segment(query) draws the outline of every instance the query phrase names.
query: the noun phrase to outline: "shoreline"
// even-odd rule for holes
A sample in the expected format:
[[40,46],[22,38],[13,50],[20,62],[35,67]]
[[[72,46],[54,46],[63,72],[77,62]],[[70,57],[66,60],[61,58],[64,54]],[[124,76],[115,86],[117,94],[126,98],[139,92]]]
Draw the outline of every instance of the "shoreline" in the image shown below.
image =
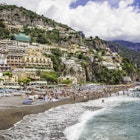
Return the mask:
[[66,104],[72,104],[80,102],[86,102],[90,100],[99,99],[97,98],[101,98],[104,96],[101,94],[99,95],[97,96],[99,97],[97,97],[94,95],[90,95],[89,99],[85,99],[84,96],[77,96],[75,100],[72,99],[74,98],[67,98],[56,101],[51,102],[47,102],[43,104],[38,105],[34,105],[30,106],[30,105],[15,107],[16,106],[12,107],[11,107],[7,109],[0,109],[0,130],[4,130],[8,129],[14,125],[14,124],[18,122],[22,119],[23,119],[24,116],[31,114],[36,114],[40,113],[45,112],[45,111],[58,106]]
[[23,119],[24,116],[32,114],[36,114],[40,113],[45,112],[45,111],[58,106],[68,104],[72,104],[80,102],[86,102],[90,100],[93,100],[105,97],[107,97],[111,96],[112,93],[116,93],[117,91],[126,90],[129,88],[123,88],[125,89],[119,88],[117,89],[119,90],[111,91],[111,95],[109,92],[106,94],[102,92],[100,92],[96,94],[96,92],[92,92],[86,95],[76,96],[71,96],[68,98],[61,99],[57,101],[47,102],[42,104],[32,105],[28,105],[20,106],[22,105],[14,106],[3,106],[8,108],[3,109],[0,109],[0,130],[4,130],[8,129],[18,122]]

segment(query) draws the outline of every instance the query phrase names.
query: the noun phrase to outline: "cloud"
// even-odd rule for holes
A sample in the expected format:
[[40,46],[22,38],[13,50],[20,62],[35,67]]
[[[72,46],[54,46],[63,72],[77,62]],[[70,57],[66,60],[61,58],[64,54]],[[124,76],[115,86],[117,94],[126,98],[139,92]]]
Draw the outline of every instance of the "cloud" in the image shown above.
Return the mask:
[[0,0],[0,3],[5,3],[11,5],[16,5],[20,7],[21,6],[33,11],[36,11],[36,7],[38,7],[38,2],[39,4],[38,0]]
[[133,6],[134,0],[118,0],[117,2],[113,0],[94,0],[86,1],[88,2],[84,5],[80,5],[75,8],[70,7],[71,3],[73,3],[77,1],[75,0],[39,0],[41,1],[35,0],[11,0],[7,0],[11,5],[13,1],[17,5],[23,6],[27,8],[37,12],[37,13],[42,14],[57,21],[68,25],[76,30],[81,31],[83,31],[86,35],[87,36],[98,36],[103,39],[107,40],[111,40],[120,39],[136,42],[140,42],[139,35],[140,37],[140,12],[139,7],[138,7],[134,5]]
[[[62,0],[53,1],[53,3],[49,2],[49,6],[45,0],[44,1],[43,0],[44,4],[44,9],[40,4],[40,10],[42,7],[42,11],[38,11],[39,13],[44,14],[48,17],[58,21],[59,22],[67,24],[77,30],[83,30],[87,37],[88,36],[98,36],[102,38],[107,40],[122,39],[131,41],[138,42],[140,41],[139,38],[140,34],[139,29],[140,31],[140,15],[139,10],[137,7],[130,5],[133,4],[133,0],[121,0],[117,2],[118,6],[116,7],[112,7],[109,3],[114,4],[112,0],[107,1],[99,2],[88,1],[84,6],[79,6],[72,10],[69,6],[72,1],[68,0],[64,3],[62,5]],[[47,4],[47,8],[45,8],[46,6]]]

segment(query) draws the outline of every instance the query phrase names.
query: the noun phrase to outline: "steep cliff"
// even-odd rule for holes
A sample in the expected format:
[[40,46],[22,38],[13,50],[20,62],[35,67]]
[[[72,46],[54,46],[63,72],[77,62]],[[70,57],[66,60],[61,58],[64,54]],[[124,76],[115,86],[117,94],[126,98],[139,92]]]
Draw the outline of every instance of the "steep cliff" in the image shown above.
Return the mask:
[[[49,55],[44,52],[43,53],[46,57],[50,57],[53,62],[53,69],[57,74],[55,75],[59,76],[64,75],[62,76],[70,75],[75,76],[79,82],[98,82],[112,84],[118,84],[122,83],[122,79],[124,75],[129,75],[135,80],[137,77],[137,69],[134,65],[129,62],[126,64],[122,57],[118,53],[123,50],[116,44],[102,40],[97,35],[94,39],[93,37],[87,38],[85,36],[82,32],[76,31],[66,25],[61,24],[54,21],[43,16],[37,14],[31,11],[27,10],[22,7],[19,7],[11,5],[0,5],[0,39],[8,39],[6,38],[12,39],[14,33],[18,34],[22,32],[31,37],[31,41],[30,44],[37,43],[39,47],[40,44],[49,45],[50,49]],[[126,66],[130,66],[133,74],[131,75],[127,70]]]

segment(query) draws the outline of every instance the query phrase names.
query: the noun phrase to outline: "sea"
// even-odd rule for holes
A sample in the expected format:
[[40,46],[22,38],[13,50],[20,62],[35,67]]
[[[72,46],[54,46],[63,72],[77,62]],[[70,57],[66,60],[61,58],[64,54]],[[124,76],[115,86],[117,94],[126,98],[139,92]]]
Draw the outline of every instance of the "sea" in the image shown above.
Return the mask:
[[71,104],[64,105],[53,108],[42,113],[37,114],[33,114],[25,116],[22,120],[17,123],[12,127],[6,130],[1,130],[0,135],[2,135],[4,140],[140,140],[140,98],[136,96],[135,97],[126,95],[119,95],[121,96],[112,95],[111,97],[93,100],[86,102]]

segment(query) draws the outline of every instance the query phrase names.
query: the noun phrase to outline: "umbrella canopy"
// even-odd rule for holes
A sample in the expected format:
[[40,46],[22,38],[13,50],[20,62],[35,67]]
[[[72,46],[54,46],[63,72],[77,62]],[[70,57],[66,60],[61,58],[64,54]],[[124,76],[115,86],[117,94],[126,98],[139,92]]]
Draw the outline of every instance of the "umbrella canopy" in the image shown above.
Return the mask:
[[58,90],[57,92],[56,90],[56,94],[61,94],[62,92]]

